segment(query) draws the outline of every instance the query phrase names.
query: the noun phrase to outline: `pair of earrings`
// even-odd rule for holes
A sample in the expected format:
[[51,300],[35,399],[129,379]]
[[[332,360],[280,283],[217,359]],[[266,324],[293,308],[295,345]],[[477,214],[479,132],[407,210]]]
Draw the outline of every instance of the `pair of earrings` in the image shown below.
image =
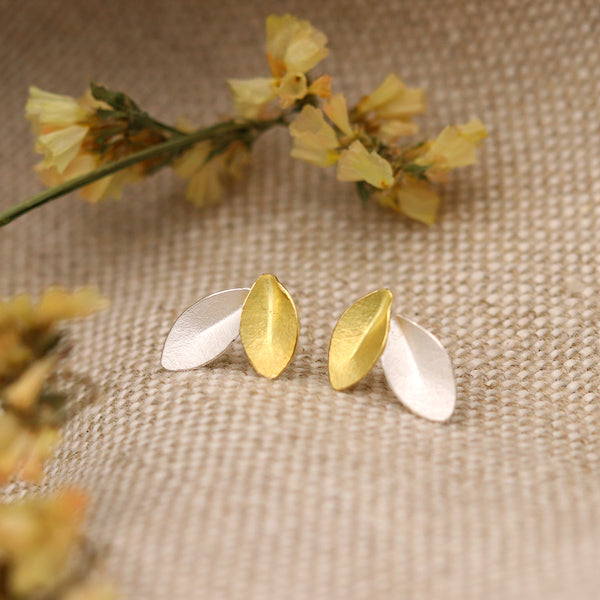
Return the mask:
[[[433,335],[404,316],[390,316],[393,296],[389,289],[380,289],[360,298],[343,313],[333,331],[330,343],[328,365],[330,383],[335,390],[344,390],[356,384],[368,374],[380,358],[387,381],[401,402],[419,416],[435,421],[446,421],[455,409],[456,391],[452,366],[447,352]],[[267,378],[277,378],[291,362],[297,346],[300,325],[295,304],[290,294],[273,274],[264,274],[259,277],[251,289],[244,288],[225,290],[203,298],[183,312],[175,322],[166,339],[161,359],[162,366],[169,370],[191,369],[207,364],[222,354],[239,335],[248,358],[256,371]]]

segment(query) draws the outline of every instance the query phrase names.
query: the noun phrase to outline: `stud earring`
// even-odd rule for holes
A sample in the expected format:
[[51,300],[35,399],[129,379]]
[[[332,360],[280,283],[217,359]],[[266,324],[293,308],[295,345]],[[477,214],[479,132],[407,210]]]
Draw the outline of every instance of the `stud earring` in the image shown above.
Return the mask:
[[389,289],[380,289],[361,298],[353,304],[342,314],[333,331],[330,343],[328,365],[330,383],[335,390],[344,390],[356,384],[368,374],[380,358],[386,378],[393,392],[403,404],[416,414],[432,421],[445,421],[452,415],[456,401],[456,389],[453,371],[449,355],[439,341],[429,332],[404,316],[391,317],[392,293]]
[[299,321],[296,307],[290,294],[273,274],[264,274],[259,277],[251,288],[239,288],[221,291],[203,298],[183,312],[175,322],[166,338],[161,358],[161,365],[167,370],[182,370],[191,369],[208,364],[222,354],[239,335],[246,353],[254,369],[260,374],[268,378],[277,378],[290,363],[296,350],[299,334]]

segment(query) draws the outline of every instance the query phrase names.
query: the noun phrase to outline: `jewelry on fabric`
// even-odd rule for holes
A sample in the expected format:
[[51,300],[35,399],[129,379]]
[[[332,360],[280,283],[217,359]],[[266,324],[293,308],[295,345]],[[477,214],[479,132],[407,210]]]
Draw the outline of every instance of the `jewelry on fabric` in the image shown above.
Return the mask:
[[273,274],[264,274],[259,277],[251,288],[239,288],[226,290],[204,297],[186,310],[178,317],[167,336],[161,358],[161,365],[167,370],[180,370],[191,369],[209,364],[224,352],[240,334],[244,349],[254,369],[260,374],[268,378],[277,378],[290,363],[296,350],[299,333],[299,322],[296,307],[289,293]]
[[354,303],[342,314],[333,331],[330,343],[328,365],[330,383],[335,390],[344,390],[356,384],[368,374],[380,358],[386,378],[394,393],[402,403],[419,416],[435,421],[446,421],[452,414],[456,401],[456,385],[449,355],[440,342],[432,334],[404,316],[391,316],[393,296],[389,289],[380,289],[361,298]]

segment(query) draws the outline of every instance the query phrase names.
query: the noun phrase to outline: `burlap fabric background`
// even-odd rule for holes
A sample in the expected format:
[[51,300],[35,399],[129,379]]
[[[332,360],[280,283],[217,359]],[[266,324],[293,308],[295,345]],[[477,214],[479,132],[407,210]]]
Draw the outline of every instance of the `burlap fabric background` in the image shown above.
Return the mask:
[[[68,367],[98,384],[96,403],[82,408],[65,432],[65,443],[48,469],[46,488],[69,482],[88,488],[93,499],[89,522],[92,539],[106,550],[106,568],[128,598],[189,600],[528,599],[596,599],[600,592],[599,274],[600,168],[598,126],[600,4],[592,0],[375,2],[163,1],[1,2],[0,71],[2,76],[1,205],[5,207],[42,189],[33,174],[32,140],[22,114],[28,84],[78,96],[90,78],[128,91],[153,113],[172,119],[183,114],[200,125],[231,109],[224,79],[266,74],[263,46],[265,15],[286,10],[309,19],[328,33],[332,52],[325,64],[338,88],[354,101],[392,71],[428,91],[429,112],[421,121],[424,135],[479,115],[491,129],[479,166],[457,173],[447,187],[440,222],[429,229],[358,201],[352,186],[337,182],[333,174],[290,159],[287,132],[271,133],[257,146],[250,178],[217,207],[198,211],[183,200],[184,185],[167,172],[129,191],[121,202],[90,206],[75,197],[61,199],[0,231],[0,279],[2,296],[58,283],[70,287],[96,283],[114,302],[110,311],[69,328],[74,349]],[[447,425],[417,419],[394,400],[379,367],[353,391],[336,394],[327,383],[326,363],[329,335],[338,316],[353,299],[384,285],[395,291],[397,309],[439,335],[454,360],[459,392],[456,414]],[[302,325],[298,355],[279,381],[267,381],[254,374],[238,344],[211,368],[179,373],[163,372],[158,364],[162,343],[175,317],[198,297],[224,288],[249,285],[262,272],[275,272],[296,298]],[[7,495],[21,495],[26,488],[13,484]]]

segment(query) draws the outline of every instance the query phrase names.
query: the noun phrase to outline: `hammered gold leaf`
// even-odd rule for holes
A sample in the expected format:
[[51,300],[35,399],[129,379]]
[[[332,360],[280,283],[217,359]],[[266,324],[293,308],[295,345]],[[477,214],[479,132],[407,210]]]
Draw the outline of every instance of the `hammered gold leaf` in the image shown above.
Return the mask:
[[299,333],[299,322],[296,307],[289,293],[273,274],[264,274],[259,277],[249,292],[242,309],[240,325],[241,340],[246,353],[254,369],[260,374],[268,378],[277,378],[292,360],[297,344]]
[[365,296],[354,303],[344,312],[337,323],[332,335],[329,352],[329,377],[332,387],[337,390],[342,390],[350,387],[358,382],[372,369],[384,350],[389,332],[391,307],[393,297],[391,291],[387,289],[380,289]]

